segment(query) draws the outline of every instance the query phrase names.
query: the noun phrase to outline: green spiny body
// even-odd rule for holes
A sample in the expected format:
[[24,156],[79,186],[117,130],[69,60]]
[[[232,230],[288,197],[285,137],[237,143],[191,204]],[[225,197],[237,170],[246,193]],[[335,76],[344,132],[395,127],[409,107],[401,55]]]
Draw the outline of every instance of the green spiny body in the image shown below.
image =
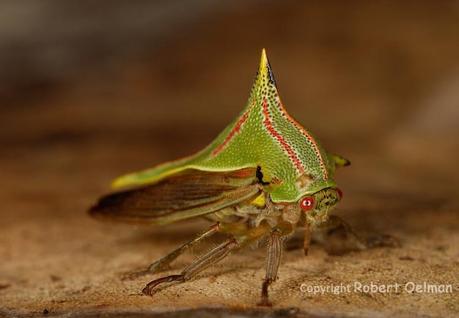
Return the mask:
[[330,223],[329,213],[341,198],[342,194],[333,180],[335,167],[348,165],[348,161],[340,156],[328,154],[313,136],[292,118],[285,110],[280,99],[270,65],[263,50],[259,69],[247,105],[238,117],[207,147],[193,156],[161,165],[154,168],[120,177],[112,183],[115,188],[126,188],[102,197],[90,210],[91,215],[122,221],[152,224],[166,224],[201,216],[216,223],[210,229],[173,251],[150,266],[149,271],[156,271],[166,267],[183,252],[198,242],[218,232],[229,236],[228,240],[198,258],[178,275],[170,275],[156,279],[147,284],[143,291],[147,295],[155,294],[157,285],[170,282],[189,280],[201,271],[220,260],[230,253],[244,246],[268,239],[268,253],[265,279],[262,286],[261,305],[269,305],[268,287],[276,279],[281,257],[283,239],[290,236],[299,225],[305,228],[304,248],[306,252],[311,238],[310,233],[322,225]]
[[176,161],[164,164],[154,168],[120,177],[112,183],[115,188],[137,186],[154,183],[166,177],[187,169],[193,169],[205,171],[228,171],[251,167],[260,167],[263,174],[263,180],[272,184],[267,191],[272,202],[297,202],[301,196],[315,193],[323,189],[336,186],[333,177],[336,162],[339,158],[328,154],[314,137],[288,114],[283,106],[279,96],[273,74],[264,49],[259,68],[249,99],[245,108],[238,117],[207,147],[193,156]]

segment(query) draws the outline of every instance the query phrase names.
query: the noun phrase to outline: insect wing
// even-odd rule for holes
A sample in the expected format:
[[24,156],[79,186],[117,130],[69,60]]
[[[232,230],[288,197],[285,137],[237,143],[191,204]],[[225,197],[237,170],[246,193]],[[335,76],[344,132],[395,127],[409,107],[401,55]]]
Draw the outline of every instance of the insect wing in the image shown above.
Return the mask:
[[256,175],[256,168],[246,168],[240,170],[225,172],[209,172],[191,169],[179,173],[166,178],[154,184],[126,190],[109,194],[101,198],[96,205],[91,208],[89,213],[96,217],[103,217],[120,221],[139,223],[164,224],[208,214],[244,201],[253,199],[261,192]]

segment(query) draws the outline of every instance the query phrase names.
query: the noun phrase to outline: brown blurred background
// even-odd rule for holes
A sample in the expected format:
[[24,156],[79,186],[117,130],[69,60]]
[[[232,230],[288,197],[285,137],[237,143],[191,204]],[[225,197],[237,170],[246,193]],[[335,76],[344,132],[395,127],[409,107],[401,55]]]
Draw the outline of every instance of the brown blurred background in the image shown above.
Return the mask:
[[[340,210],[362,223],[361,227],[406,233],[416,218],[415,233],[428,235],[433,228],[449,225],[436,241],[457,241],[459,129],[459,1],[335,1],[317,2],[295,1],[68,1],[44,0],[34,2],[0,1],[0,170],[2,182],[0,220],[4,230],[0,232],[0,308],[40,313],[43,307],[68,310],[83,306],[90,308],[111,302],[98,300],[95,294],[72,296],[74,281],[64,283],[69,271],[80,278],[78,292],[97,283],[88,273],[120,256],[111,269],[113,273],[141,265],[160,254],[152,250],[151,230],[135,230],[101,225],[88,219],[84,210],[102,193],[108,190],[110,180],[120,174],[144,168],[191,153],[208,144],[245,105],[262,48],[266,47],[285,106],[295,118],[319,137],[327,149],[350,158],[353,165],[336,176],[348,199]],[[457,271],[459,251],[450,245],[442,261]],[[135,256],[122,254],[133,248],[133,244],[118,244],[120,235],[140,244],[144,250],[136,250]],[[458,306],[441,305],[432,312],[454,313]],[[107,274],[98,289],[118,281],[115,274]],[[184,240],[173,238],[164,251]],[[130,287],[135,292],[145,280],[140,279]],[[69,255],[80,255],[77,267]],[[112,294],[127,292],[117,285]],[[162,304],[168,307],[167,296]],[[141,303],[150,306],[143,297]]]

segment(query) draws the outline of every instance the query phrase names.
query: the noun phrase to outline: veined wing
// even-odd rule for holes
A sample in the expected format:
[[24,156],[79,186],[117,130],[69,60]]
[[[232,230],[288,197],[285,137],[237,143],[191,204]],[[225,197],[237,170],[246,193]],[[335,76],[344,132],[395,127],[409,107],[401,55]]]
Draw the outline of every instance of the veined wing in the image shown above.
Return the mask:
[[130,222],[158,224],[166,224],[207,214],[249,200],[253,200],[261,191],[256,174],[256,168],[247,168],[228,172],[209,172],[192,169],[186,170],[163,179],[157,183],[113,193],[102,197],[95,206],[90,209],[89,213],[96,217],[104,217],[115,220]]

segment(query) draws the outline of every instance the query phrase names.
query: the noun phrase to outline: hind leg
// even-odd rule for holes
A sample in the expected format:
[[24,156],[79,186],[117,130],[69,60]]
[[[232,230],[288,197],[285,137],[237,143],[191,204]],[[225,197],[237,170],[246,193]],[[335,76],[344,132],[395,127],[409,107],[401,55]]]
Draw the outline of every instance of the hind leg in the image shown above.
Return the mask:
[[126,274],[124,278],[127,279],[132,279],[148,274],[160,272],[166,270],[170,268],[170,264],[182,254],[188,250],[193,246],[197,244],[210,237],[219,231],[219,223],[216,223],[207,230],[203,232],[197,236],[193,239],[183,244],[165,256],[159,259],[150,265],[146,270],[142,270],[137,272],[131,272]]
[[219,223],[215,223],[217,224],[212,225],[209,229],[203,232],[193,239],[185,243],[167,255],[158,260],[151,264],[148,268],[148,273],[153,273],[168,269],[170,264],[183,253],[188,250],[193,246],[201,242],[205,239],[213,235],[219,231]]
[[238,247],[239,247],[239,243],[233,238],[224,242],[216,247],[205,254],[199,257],[182,271],[179,275],[171,275],[159,278],[148,283],[142,291],[145,295],[152,295],[156,292],[155,288],[159,285],[164,283],[177,282],[183,282],[188,280],[192,278],[200,272],[212,265],[215,264],[224,258],[233,250]]

